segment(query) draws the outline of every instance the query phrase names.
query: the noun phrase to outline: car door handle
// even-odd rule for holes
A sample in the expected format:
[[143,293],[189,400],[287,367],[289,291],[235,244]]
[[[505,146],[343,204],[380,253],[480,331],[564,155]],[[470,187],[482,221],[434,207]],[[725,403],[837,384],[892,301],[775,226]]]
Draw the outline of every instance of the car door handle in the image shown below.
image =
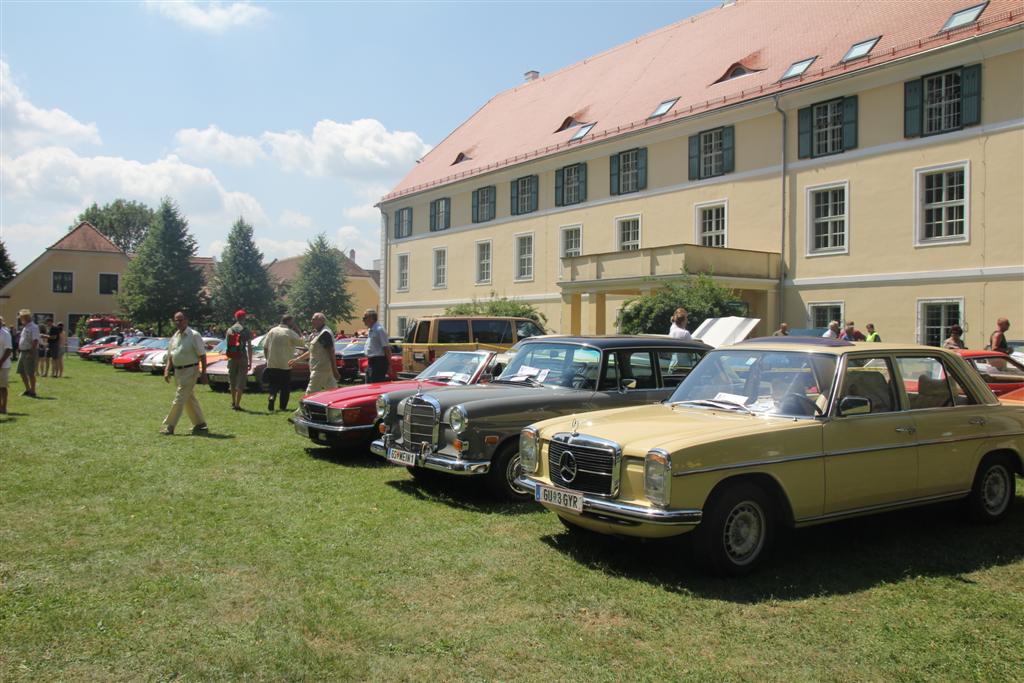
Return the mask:
[[904,433],[911,434],[916,433],[916,428],[913,426],[902,426],[894,428],[897,433]]
[[970,419],[969,424],[981,426],[986,424],[988,422],[984,417],[978,416]]

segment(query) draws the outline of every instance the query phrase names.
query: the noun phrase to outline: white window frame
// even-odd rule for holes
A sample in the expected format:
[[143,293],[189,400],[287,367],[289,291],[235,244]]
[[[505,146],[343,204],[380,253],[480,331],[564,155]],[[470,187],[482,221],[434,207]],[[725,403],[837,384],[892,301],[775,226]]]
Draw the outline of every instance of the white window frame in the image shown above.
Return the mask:
[[[633,214],[618,216],[614,217],[613,223],[615,232],[614,237],[614,242],[616,246],[616,251],[639,251],[642,247],[642,234],[643,230],[642,221],[642,214]],[[637,245],[636,249],[631,249],[627,250],[623,248],[624,245],[621,238],[621,223],[627,220],[633,220],[634,219],[638,221],[637,233]]]
[[[477,213],[478,223],[481,223],[493,220],[496,216],[497,190],[495,186],[485,186],[477,189]],[[480,200],[484,197],[481,193],[485,192],[486,190],[489,194],[490,201],[486,204]],[[486,218],[483,217],[482,207],[488,206],[490,210]]]
[[870,55],[882,36],[880,35],[876,37],[859,41],[851,46],[842,58],[841,63],[849,62],[864,58]]
[[[950,163],[926,167],[916,168],[914,172],[914,213],[913,246],[922,248],[970,244],[971,185],[970,160],[963,160]],[[923,239],[924,230],[924,177],[929,174],[953,170],[962,169],[964,173],[964,230],[962,235],[954,237]]]
[[966,318],[965,303],[965,297],[953,297],[939,297],[917,298],[916,303],[916,320],[915,331],[917,343],[924,345],[926,343],[925,336],[925,318],[924,311],[926,306],[930,304],[950,304],[954,303],[958,305],[960,314],[960,326],[966,330],[965,322]]
[[[447,247],[435,247],[432,251],[432,277],[433,289],[446,289],[448,284],[447,275],[448,272]],[[438,279],[438,253],[444,253],[444,260],[443,277]]]
[[[410,265],[411,257],[409,252],[396,253],[396,265],[395,270],[396,274],[395,283],[397,292],[408,292],[410,279]],[[403,256],[405,261],[405,283],[404,288],[401,284],[402,280],[402,266]]]
[[534,211],[532,207],[533,202],[532,200],[535,192],[539,191],[539,188],[534,187],[534,179],[533,175],[528,175],[516,179],[517,187],[517,203],[518,215],[522,215],[530,213]]
[[[842,180],[805,187],[805,257],[810,258],[848,254],[850,251],[851,225],[850,221],[851,211],[849,180]],[[814,193],[833,189],[843,188],[845,200],[844,229],[844,247],[837,248],[816,249],[814,245],[814,227],[815,223],[814,208]]]
[[[571,164],[562,168],[563,179],[562,186],[562,195],[561,199],[562,205],[567,206],[580,203],[579,188],[579,175],[581,164]],[[569,178],[570,168],[574,174],[571,183]],[[573,194],[570,198],[570,192]]]
[[817,58],[816,56],[795,62],[786,70],[780,79],[780,81],[787,80],[791,78],[795,78],[804,74]]
[[408,316],[396,316],[396,327],[398,331],[398,336],[404,337],[408,326]]
[[[724,175],[724,126],[712,129],[698,133],[699,147],[699,179],[716,177]],[[707,138],[711,150],[705,151],[705,142]]]
[[[400,209],[396,209],[396,222],[394,235],[393,239],[404,239],[412,236],[413,231],[412,218],[412,207],[404,207]],[[404,216],[409,215],[408,227],[408,231],[398,236],[399,229],[405,225]]]
[[[963,71],[962,66],[944,71],[927,75],[921,78],[922,118],[921,136],[937,135],[963,129]],[[928,98],[929,93],[928,82],[934,79],[941,79],[940,87],[943,92],[943,99],[935,103],[929,103]],[[951,97],[945,97],[945,79],[955,75],[958,79],[958,95],[955,99]],[[955,102],[957,110],[957,125],[946,126],[945,124],[949,109]],[[940,127],[933,129],[929,129],[929,113],[937,107],[939,113]]]
[[806,304],[806,312],[808,327],[815,328],[814,322],[813,307],[838,306],[840,310],[840,315],[838,321],[841,327],[845,324],[846,316],[845,305],[845,301],[841,300],[833,300],[829,301],[808,301]]
[[[827,156],[845,152],[843,143],[844,113],[844,98],[835,98],[830,100],[817,103],[811,106],[811,157]],[[826,124],[822,129],[818,125],[818,114],[820,108],[826,108]],[[819,135],[822,131],[826,133],[825,143],[824,147],[819,147]],[[832,125],[835,120],[839,121],[836,125]]]
[[[618,160],[619,167],[618,178],[618,194],[629,194],[639,191],[640,169],[639,170],[640,160],[639,148],[635,148],[618,153]],[[631,155],[632,165],[630,169],[626,170],[626,155]],[[627,178],[630,180],[627,184]]]
[[[476,259],[474,278],[476,285],[484,285],[492,283],[493,275],[494,256],[492,240],[489,239],[485,240],[477,240],[475,243],[474,252]],[[481,266],[485,261],[481,259],[480,252],[480,247],[484,244],[488,245],[488,256],[486,260],[487,266],[487,276],[484,280],[480,277],[481,273]]]
[[[534,232],[522,232],[513,235],[513,282],[529,282],[534,280],[536,271],[535,269],[537,260],[536,255],[536,241]],[[528,276],[522,276],[520,269],[520,240],[525,237],[530,237],[530,262],[529,266],[530,272]]]
[[[77,273],[76,271],[58,271],[54,270],[50,272],[50,283],[51,291],[47,294],[74,294],[76,289]],[[54,275],[59,272],[62,273],[69,273],[72,275],[71,290],[66,292],[58,292],[53,289],[54,283]]]
[[[102,296],[111,296],[121,291],[120,286],[120,279],[121,275],[120,273],[106,272],[101,272],[97,274],[97,293]],[[117,277],[117,286],[115,289],[115,293],[103,293],[101,290],[101,278],[105,275],[112,275]]]
[[583,226],[581,222],[580,223],[565,225],[559,227],[558,236],[559,272],[560,278],[564,273],[564,267],[562,259],[573,257],[567,254],[565,248],[565,234],[570,231],[577,230],[579,235],[579,254],[576,256],[582,255],[582,236]]
[[658,118],[665,115],[673,108],[680,98],[677,97],[661,102],[648,118],[649,119]]
[[703,239],[704,235],[702,231],[702,212],[706,209],[721,207],[724,209],[724,230],[723,232],[724,242],[722,246],[713,248],[728,248],[728,238],[729,232],[728,225],[729,221],[728,210],[728,198],[713,200],[694,204],[694,244],[703,246]]

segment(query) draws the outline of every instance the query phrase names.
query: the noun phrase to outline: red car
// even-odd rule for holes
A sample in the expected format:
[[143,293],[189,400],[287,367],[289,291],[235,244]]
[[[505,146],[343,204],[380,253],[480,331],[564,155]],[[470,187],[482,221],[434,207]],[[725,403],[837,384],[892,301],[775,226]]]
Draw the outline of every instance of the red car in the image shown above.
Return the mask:
[[139,371],[141,361],[148,355],[157,351],[167,349],[169,344],[169,339],[163,338],[147,340],[140,345],[143,348],[138,348],[127,350],[114,357],[112,361],[112,365],[115,369],[119,369],[131,371]]
[[971,350],[964,349],[955,351],[960,355],[973,367],[979,372],[992,391],[999,396],[1018,389],[1024,388],[1024,365],[1002,352],[987,350]]
[[449,385],[467,385],[487,381],[501,372],[506,361],[505,354],[489,351],[452,351],[444,355],[411,380],[357,385],[328,390],[308,395],[301,400],[299,409],[292,420],[296,433],[318,444],[337,446],[348,445],[366,447],[377,435],[378,420],[376,403],[379,396],[386,393],[389,397],[415,394],[417,390],[434,388]]
[[[356,338],[341,339],[336,344],[337,350],[338,344],[348,342],[337,355],[341,382],[362,381],[365,377],[368,361],[365,351],[366,338]],[[389,342],[392,349],[389,358],[389,379],[395,380],[403,369],[402,338],[391,338]]]
[[119,340],[124,339],[116,335],[109,335],[95,340],[79,348],[77,352],[80,357],[84,359],[88,359],[92,353],[101,350],[119,346]]

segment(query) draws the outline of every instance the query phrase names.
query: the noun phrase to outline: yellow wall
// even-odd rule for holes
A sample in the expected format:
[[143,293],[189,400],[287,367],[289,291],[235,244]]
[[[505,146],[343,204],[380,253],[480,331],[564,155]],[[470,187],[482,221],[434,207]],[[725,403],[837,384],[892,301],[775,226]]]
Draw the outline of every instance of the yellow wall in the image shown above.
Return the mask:
[[380,310],[380,298],[379,289],[371,279],[366,277],[348,277],[346,287],[353,299],[353,309],[354,313],[352,318],[336,321],[334,327],[335,332],[343,330],[349,334],[366,326],[362,322],[362,315],[365,310],[370,309]]

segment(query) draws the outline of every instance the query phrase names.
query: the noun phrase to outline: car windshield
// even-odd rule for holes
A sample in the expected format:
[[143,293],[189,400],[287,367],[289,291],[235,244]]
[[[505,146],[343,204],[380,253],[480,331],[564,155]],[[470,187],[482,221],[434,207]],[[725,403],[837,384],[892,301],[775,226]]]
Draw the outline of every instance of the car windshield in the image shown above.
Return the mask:
[[785,351],[770,351],[741,348],[730,348],[711,352],[700,362],[679,386],[668,401],[673,404],[699,408],[713,408],[792,417],[809,417],[823,414],[827,407],[827,402],[836,367],[836,359],[833,355]]
[[1006,355],[990,355],[992,356],[974,357],[968,358],[969,362],[985,377],[1000,375],[1000,381],[1006,382],[1013,381],[1024,381],[1024,366]]
[[465,352],[452,351],[442,356],[416,376],[416,380],[435,380],[455,384],[468,384],[488,357],[487,353]]
[[219,343],[210,350],[211,353],[225,353],[227,346],[227,341],[222,339]]
[[558,386],[591,391],[596,389],[601,363],[601,353],[597,349],[576,344],[548,342],[536,342],[523,345],[518,349],[506,368],[495,382],[541,386]]
[[349,356],[364,354],[366,341],[365,339],[359,339],[357,340],[352,340],[341,349],[341,354]]

